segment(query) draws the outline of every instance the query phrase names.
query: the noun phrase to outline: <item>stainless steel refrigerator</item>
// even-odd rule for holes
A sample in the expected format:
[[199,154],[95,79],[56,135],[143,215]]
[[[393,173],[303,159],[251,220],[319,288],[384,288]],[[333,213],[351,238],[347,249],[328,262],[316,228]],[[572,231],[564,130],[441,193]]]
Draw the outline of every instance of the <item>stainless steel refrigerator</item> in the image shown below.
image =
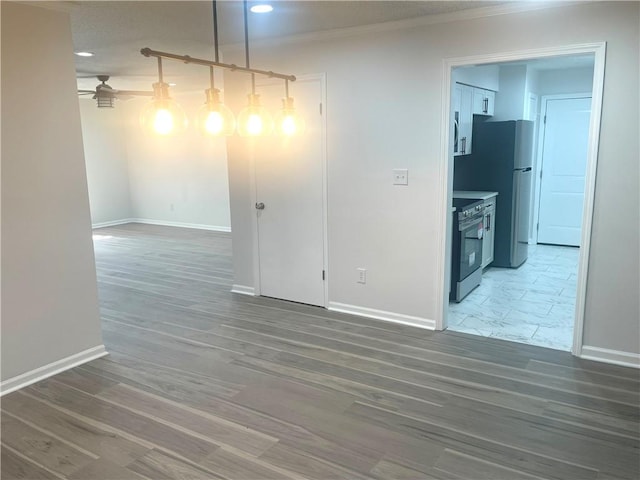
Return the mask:
[[531,201],[532,181],[533,177],[532,162],[534,122],[524,120],[495,122],[477,120],[473,123],[472,154],[454,158],[454,190],[495,191],[499,193],[496,203],[494,260],[491,266],[516,268],[525,262],[527,258],[530,219],[532,210]]

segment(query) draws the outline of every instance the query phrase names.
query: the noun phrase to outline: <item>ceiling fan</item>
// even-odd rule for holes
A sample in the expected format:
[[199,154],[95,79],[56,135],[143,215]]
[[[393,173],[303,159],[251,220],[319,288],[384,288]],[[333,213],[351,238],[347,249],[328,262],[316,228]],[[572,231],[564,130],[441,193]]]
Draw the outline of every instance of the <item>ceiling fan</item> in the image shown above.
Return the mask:
[[115,99],[127,99],[136,96],[153,96],[153,91],[116,90],[106,83],[110,77],[109,75],[97,75],[96,77],[101,83],[96,86],[94,90],[78,90],[78,95],[93,95],[92,99],[96,99],[98,108],[113,108]]

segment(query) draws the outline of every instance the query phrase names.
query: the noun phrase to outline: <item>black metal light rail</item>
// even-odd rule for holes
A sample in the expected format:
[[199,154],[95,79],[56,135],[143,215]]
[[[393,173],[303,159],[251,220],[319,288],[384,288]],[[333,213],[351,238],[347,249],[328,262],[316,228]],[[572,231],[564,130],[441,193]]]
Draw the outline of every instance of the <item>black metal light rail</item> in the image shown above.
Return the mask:
[[234,64],[230,64],[209,60],[192,57],[188,55],[179,55],[167,52],[157,51],[146,47],[140,50],[140,53],[146,57],[164,58],[168,59],[177,60],[187,64],[194,64],[212,67],[217,67],[227,69],[232,71],[236,71],[266,76],[270,78],[276,78],[294,82],[297,78],[293,75],[289,75],[275,72],[239,66]]

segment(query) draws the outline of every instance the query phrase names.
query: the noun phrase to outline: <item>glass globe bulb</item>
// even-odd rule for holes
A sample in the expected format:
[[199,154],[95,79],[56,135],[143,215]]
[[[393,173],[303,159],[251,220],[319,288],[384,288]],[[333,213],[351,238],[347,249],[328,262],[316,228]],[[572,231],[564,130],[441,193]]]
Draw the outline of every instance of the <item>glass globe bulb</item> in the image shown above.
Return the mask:
[[168,85],[163,83],[157,83],[153,85],[154,91],[154,98],[144,108],[141,113],[140,118],[141,125],[148,131],[163,136],[181,132],[187,128],[188,122],[186,115],[180,105],[168,96]]
[[172,116],[169,110],[162,108],[157,109],[154,117],[153,126],[154,130],[161,135],[165,135],[171,133],[174,127],[174,121]]
[[306,125],[303,118],[298,115],[293,105],[293,98],[289,97],[283,99],[283,107],[277,115],[275,122],[278,133],[287,136],[299,135],[304,133]]
[[206,132],[211,134],[216,135],[220,134],[223,128],[224,122],[222,115],[217,111],[210,111],[207,116],[205,123],[205,128]]
[[280,125],[282,133],[288,136],[294,135],[297,131],[295,119],[292,115],[285,116]]
[[200,109],[197,118],[197,125],[200,131],[209,136],[228,136],[233,134],[235,130],[235,119],[233,114],[230,109],[220,101],[218,89],[209,89],[206,91],[207,101]]
[[247,119],[247,123],[246,128],[248,135],[260,135],[263,131],[264,123],[262,117],[257,113],[250,113]]
[[260,136],[270,134],[273,130],[273,120],[267,110],[259,104],[259,95],[253,94],[249,94],[249,104],[246,108],[242,110],[238,116],[238,133],[242,136]]

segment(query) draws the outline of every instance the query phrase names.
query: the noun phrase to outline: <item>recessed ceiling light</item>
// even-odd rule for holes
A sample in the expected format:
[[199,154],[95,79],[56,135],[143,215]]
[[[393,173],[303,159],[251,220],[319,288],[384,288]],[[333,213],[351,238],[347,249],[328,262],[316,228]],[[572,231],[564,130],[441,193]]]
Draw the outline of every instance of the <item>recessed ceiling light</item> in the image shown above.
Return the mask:
[[272,6],[268,4],[256,4],[250,8],[251,12],[256,13],[268,13],[272,11],[273,11],[273,6]]
[[94,53],[90,52],[80,51],[79,52],[75,52],[75,55],[83,57],[90,57],[94,56]]
[[176,83],[172,82],[168,83],[168,85],[172,87],[173,87],[177,85]]

